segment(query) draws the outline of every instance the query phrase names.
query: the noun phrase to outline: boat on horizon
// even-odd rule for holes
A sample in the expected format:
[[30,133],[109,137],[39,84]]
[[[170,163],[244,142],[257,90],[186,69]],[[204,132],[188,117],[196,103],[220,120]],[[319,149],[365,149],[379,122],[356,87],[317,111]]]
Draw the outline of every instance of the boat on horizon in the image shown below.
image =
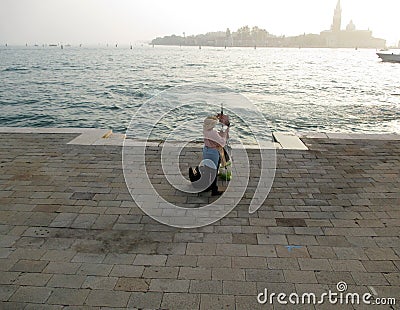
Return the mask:
[[379,56],[378,57],[382,59],[382,62],[400,62],[400,54],[396,54],[392,53],[391,54],[387,53],[375,53]]

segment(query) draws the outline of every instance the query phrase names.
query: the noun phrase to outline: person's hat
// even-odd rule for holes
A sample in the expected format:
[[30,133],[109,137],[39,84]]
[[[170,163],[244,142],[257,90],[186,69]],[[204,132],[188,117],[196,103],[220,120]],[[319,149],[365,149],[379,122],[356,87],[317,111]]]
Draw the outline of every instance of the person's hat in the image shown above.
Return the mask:
[[209,130],[213,129],[218,122],[218,118],[214,116],[208,116],[204,121],[203,125],[203,129],[208,130]]

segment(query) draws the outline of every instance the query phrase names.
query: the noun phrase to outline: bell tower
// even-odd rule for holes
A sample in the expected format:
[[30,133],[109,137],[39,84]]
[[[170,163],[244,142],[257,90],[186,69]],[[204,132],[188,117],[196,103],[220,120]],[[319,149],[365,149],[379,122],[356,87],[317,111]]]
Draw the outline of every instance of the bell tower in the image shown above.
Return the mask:
[[338,0],[334,13],[333,20],[331,27],[331,31],[338,32],[336,31],[340,31],[341,27],[341,14],[342,10],[340,4],[340,0]]

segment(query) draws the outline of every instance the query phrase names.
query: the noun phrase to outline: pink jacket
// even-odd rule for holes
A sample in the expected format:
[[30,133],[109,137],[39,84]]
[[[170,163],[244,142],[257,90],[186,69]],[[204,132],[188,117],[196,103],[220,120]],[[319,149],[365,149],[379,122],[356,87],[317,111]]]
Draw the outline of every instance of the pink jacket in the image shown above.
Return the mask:
[[228,138],[229,134],[229,127],[224,133],[223,131],[217,132],[217,131],[213,129],[209,130],[203,130],[204,138],[204,142],[205,146],[212,148],[217,148],[221,146],[224,147]]

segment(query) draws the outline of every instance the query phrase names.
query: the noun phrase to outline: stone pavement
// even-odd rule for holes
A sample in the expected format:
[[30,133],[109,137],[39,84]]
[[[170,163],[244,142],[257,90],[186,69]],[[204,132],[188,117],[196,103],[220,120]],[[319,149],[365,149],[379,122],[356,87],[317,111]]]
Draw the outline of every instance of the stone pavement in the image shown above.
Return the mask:
[[[314,309],[311,305],[282,306],[275,300],[274,305],[259,305],[255,297],[266,288],[271,292],[320,294],[329,290],[336,292],[336,284],[341,280],[348,284],[347,292],[371,293],[374,298],[397,297],[396,306],[330,305],[326,302],[317,309],[400,309],[400,145],[398,140],[349,136],[327,135],[303,136],[302,140],[310,150],[277,150],[277,172],[271,192],[261,208],[254,214],[248,214],[248,206],[257,184],[257,150],[247,150],[253,163],[250,183],[239,205],[226,217],[212,225],[195,229],[177,229],[160,224],[142,213],[133,201],[126,188],[121,165],[121,147],[113,145],[79,145],[67,143],[78,137],[79,133],[2,133],[0,139],[0,309],[97,309],[122,308],[157,309]],[[206,195],[183,195],[159,180],[157,189],[163,197],[184,206],[197,207],[213,200]],[[160,148],[156,145],[149,148],[155,180],[159,179],[157,164]],[[199,154],[200,149],[188,149],[189,154]]]

